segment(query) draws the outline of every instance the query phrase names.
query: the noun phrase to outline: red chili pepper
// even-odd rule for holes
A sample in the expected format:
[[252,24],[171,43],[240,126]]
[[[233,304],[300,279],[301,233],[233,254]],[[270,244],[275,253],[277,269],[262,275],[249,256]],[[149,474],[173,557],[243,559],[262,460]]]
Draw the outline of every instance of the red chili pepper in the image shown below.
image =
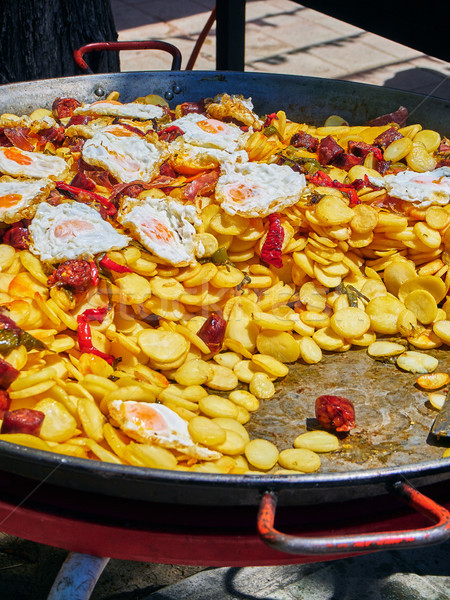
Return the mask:
[[90,261],[91,273],[91,280],[92,286],[97,286],[99,282],[99,279],[98,268],[95,262],[96,261]]
[[87,309],[78,317],[82,317],[86,321],[93,321],[95,320],[102,323],[106,316],[108,312],[108,308],[106,305],[95,309]]
[[363,179],[355,179],[351,184],[342,183],[337,180],[332,180],[330,176],[322,171],[319,170],[313,175],[306,174],[306,178],[309,182],[319,186],[333,187],[334,188],[339,189],[344,193],[348,195],[351,207],[361,203],[356,191],[365,187],[371,187],[374,189],[381,189],[370,182],[366,174]]
[[212,352],[219,352],[222,347],[223,340],[225,335],[226,325],[226,321],[221,317],[215,313],[212,313],[205,322],[197,333],[198,336],[202,339]]
[[114,261],[106,256],[104,256],[99,262],[100,266],[110,270],[113,271],[120,273],[133,273],[132,269],[127,266],[118,264]]
[[171,142],[175,140],[178,136],[184,135],[184,132],[177,126],[169,126],[158,132],[158,138],[166,141]]
[[332,395],[322,395],[316,399],[315,408],[316,417],[322,426],[326,429],[333,429],[339,432],[345,432],[349,431],[355,427],[355,411],[352,402],[343,397]]
[[266,116],[266,119],[263,125],[263,128],[267,127],[271,124],[273,120],[278,119],[277,114],[275,113],[271,113]]
[[60,190],[69,192],[75,195],[82,193],[88,196],[94,200],[99,201],[106,209],[107,215],[114,215],[117,211],[116,207],[105,197],[93,192],[72,186],[63,182],[56,182],[56,187]]
[[77,329],[79,348],[81,353],[87,353],[96,355],[104,359],[110,364],[112,364],[114,360],[113,356],[102,352],[93,346],[91,329],[88,321],[95,321],[103,322],[104,319],[108,311],[108,307],[104,306],[97,309],[87,309],[82,314],[77,317]]
[[283,265],[281,257],[281,250],[284,238],[284,231],[281,225],[281,221],[278,213],[273,213],[268,216],[269,224],[269,230],[265,241],[261,250],[261,259],[265,262],[277,268],[281,268]]
[[346,194],[348,196],[349,200],[349,206],[354,206],[361,203],[361,201],[359,198],[355,189],[349,186],[345,187],[340,188],[342,192]]

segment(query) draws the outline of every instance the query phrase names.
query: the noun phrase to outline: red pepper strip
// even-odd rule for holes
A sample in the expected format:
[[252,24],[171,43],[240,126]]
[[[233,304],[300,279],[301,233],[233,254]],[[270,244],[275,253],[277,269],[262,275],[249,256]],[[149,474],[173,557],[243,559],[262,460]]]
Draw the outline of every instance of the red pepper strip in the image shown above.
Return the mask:
[[99,279],[98,268],[95,262],[96,261],[90,261],[91,275],[91,280],[92,286],[97,286],[99,282]]
[[345,187],[340,188],[342,192],[348,196],[349,202],[349,206],[354,206],[361,203],[361,201],[359,198],[355,189],[349,186]]
[[272,214],[268,215],[269,223],[269,230],[265,241],[261,250],[261,259],[265,262],[277,268],[281,268],[283,265],[281,257],[281,250],[284,238],[284,231],[281,225],[281,221],[277,212]]
[[102,323],[106,316],[108,312],[108,308],[105,304],[105,306],[99,308],[93,309],[86,309],[80,316],[86,321],[93,321],[95,320]]
[[91,321],[97,320],[101,323],[104,319],[108,311],[107,306],[96,309],[87,309],[82,314],[77,317],[77,330],[79,347],[81,354],[86,353],[93,354],[102,358],[110,364],[112,364],[114,360],[113,356],[102,352],[93,346],[91,330],[89,323]]
[[76,195],[82,193],[86,195],[95,200],[99,201],[106,209],[108,215],[114,215],[117,211],[116,207],[105,197],[90,191],[75,187],[67,184],[63,182],[56,182],[56,187],[60,190],[67,191]]
[[110,270],[113,271],[120,273],[131,273],[134,271],[127,266],[122,265],[117,263],[111,259],[106,256],[104,256],[99,262],[100,266]]

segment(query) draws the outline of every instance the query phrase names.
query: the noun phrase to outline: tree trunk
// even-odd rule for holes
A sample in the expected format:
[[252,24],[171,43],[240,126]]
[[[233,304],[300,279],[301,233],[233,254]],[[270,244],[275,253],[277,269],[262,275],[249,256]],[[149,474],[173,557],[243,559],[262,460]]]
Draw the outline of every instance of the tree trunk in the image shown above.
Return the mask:
[[[118,37],[109,0],[0,0],[1,17],[0,22],[0,84],[22,81],[76,75],[83,73],[73,59],[73,51],[88,43],[106,41],[116,41]],[[84,57],[94,72],[116,72],[120,70],[118,52],[94,52]]]

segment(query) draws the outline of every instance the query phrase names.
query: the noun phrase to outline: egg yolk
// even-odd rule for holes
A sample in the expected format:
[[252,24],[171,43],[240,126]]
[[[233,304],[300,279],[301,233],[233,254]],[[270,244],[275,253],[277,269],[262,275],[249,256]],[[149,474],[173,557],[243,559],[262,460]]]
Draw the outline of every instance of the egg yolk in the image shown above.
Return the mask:
[[171,242],[174,238],[173,232],[168,229],[164,224],[157,220],[152,218],[142,223],[142,228],[147,231],[147,235],[153,239],[157,239],[159,241],[167,243]]
[[108,133],[110,133],[118,137],[130,137],[134,135],[132,132],[124,128],[120,127],[114,127],[116,128],[112,128],[108,129]]
[[243,184],[228,186],[226,190],[226,194],[233,202],[240,203],[245,202],[243,201],[248,200],[251,195],[252,191],[249,187]]
[[9,208],[16,205],[22,198],[22,195],[18,194],[9,194],[0,197],[0,208]]
[[136,403],[131,406],[126,406],[125,411],[126,415],[125,416],[133,422],[137,424],[142,425],[145,429],[155,431],[167,430],[167,424],[164,418],[147,403]]
[[102,104],[115,105],[122,105],[122,103],[118,101],[110,100],[100,100],[91,104],[91,106]]
[[223,125],[220,121],[212,120],[203,120],[196,123],[203,130],[208,133],[216,134],[224,131],[225,129]]
[[78,233],[88,231],[95,229],[95,227],[91,223],[82,220],[72,219],[73,220],[68,220],[56,226],[54,232],[55,237],[64,239],[68,237],[75,237]]
[[5,158],[6,158],[21,165],[28,165],[32,163],[32,159],[24,154],[18,149],[14,147],[6,148],[4,151]]

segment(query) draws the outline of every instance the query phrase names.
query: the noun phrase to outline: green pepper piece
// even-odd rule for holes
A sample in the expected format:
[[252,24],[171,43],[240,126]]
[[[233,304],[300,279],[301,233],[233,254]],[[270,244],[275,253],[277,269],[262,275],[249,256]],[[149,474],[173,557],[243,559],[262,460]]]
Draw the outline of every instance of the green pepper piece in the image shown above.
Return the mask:
[[279,138],[281,140],[283,139],[282,135],[280,133],[277,128],[273,125],[269,125],[263,129],[263,134],[268,137],[274,134],[276,134]]
[[211,262],[215,264],[215,265],[219,265],[227,263],[229,260],[226,248],[222,247],[220,247],[212,254],[210,258]]
[[20,345],[19,341],[19,337],[14,331],[6,329],[2,329],[4,330],[0,330],[0,354],[5,356],[12,350]]
[[20,337],[18,345],[24,345],[28,352],[33,349],[41,350],[45,348],[44,344],[39,340],[27,332],[23,331]]

